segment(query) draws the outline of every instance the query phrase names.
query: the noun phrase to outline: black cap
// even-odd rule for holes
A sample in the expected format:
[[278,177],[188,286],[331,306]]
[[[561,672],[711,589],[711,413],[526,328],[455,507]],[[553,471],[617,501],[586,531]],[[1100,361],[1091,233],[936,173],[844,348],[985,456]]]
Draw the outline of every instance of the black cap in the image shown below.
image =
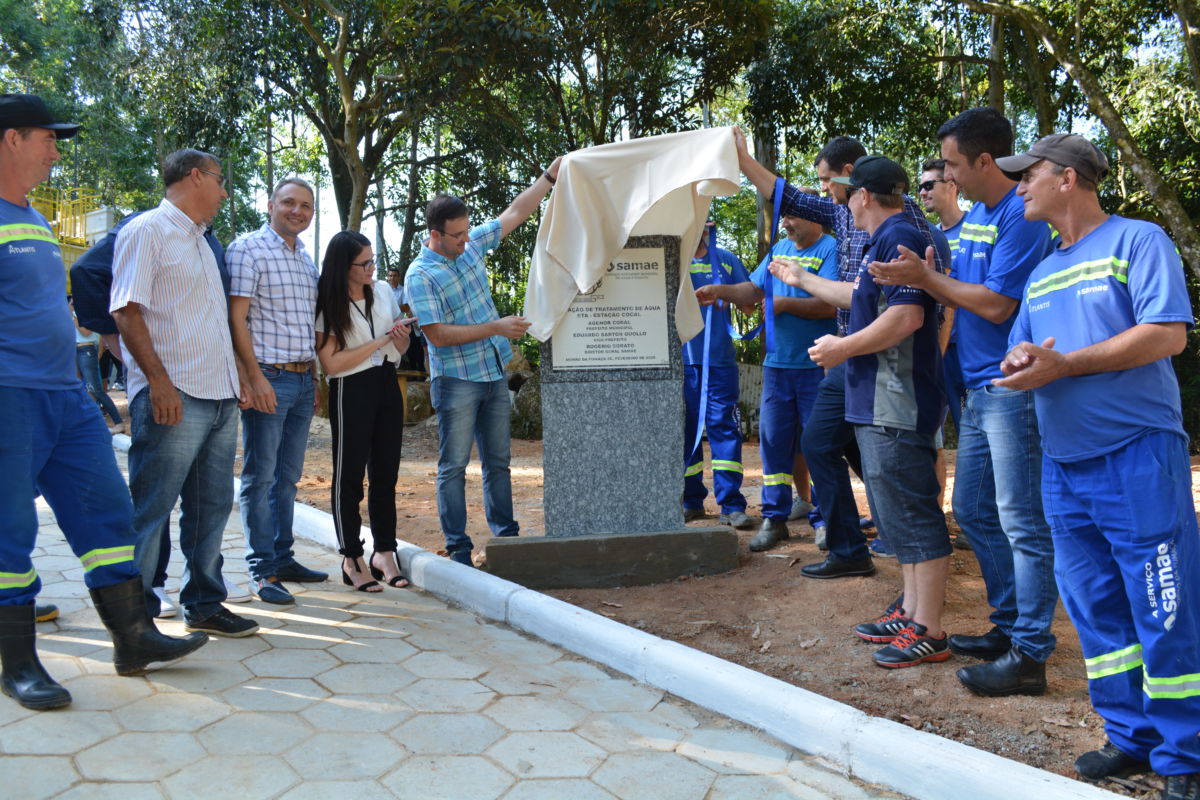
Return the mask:
[[859,158],[854,163],[850,177],[835,177],[831,181],[857,188],[864,188],[875,194],[894,195],[903,195],[909,187],[907,174],[901,165],[885,157],[877,155],[868,155]]
[[80,129],[81,125],[57,121],[43,100],[36,95],[24,94],[2,94],[0,98],[0,131],[10,129],[31,127],[51,130],[55,131],[58,139],[66,139],[75,135]]
[[997,166],[1011,179],[1020,180],[1022,173],[1041,160],[1047,160],[1064,167],[1071,167],[1082,177],[1094,183],[1100,183],[1110,170],[1107,158],[1096,146],[1084,137],[1074,134],[1051,134],[1040,139],[1025,153],[996,159]]

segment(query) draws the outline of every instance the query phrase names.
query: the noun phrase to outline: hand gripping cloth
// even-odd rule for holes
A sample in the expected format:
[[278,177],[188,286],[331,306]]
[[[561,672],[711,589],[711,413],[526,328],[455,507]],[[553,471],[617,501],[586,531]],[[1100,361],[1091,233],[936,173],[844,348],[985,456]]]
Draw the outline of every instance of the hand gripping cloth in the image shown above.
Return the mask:
[[712,197],[736,193],[741,188],[737,154],[730,126],[644,138],[596,146],[569,153],[562,161],[555,187],[540,225],[527,288],[524,314],[531,324],[528,333],[543,342],[549,339],[579,292],[585,291],[603,277],[610,261],[616,257],[631,234],[680,235],[679,291],[676,302],[676,326],[680,341],[688,341],[703,329],[703,320],[686,270],[702,233]]

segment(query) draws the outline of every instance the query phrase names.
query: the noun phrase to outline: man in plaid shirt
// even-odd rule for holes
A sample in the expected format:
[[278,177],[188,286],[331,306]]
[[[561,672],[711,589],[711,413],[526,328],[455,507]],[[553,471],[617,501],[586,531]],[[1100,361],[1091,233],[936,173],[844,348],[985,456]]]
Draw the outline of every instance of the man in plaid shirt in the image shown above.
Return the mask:
[[280,581],[320,582],[329,576],[296,563],[293,550],[292,507],[303,465],[315,395],[314,325],[318,272],[298,235],[308,228],[314,214],[314,195],[310,184],[294,176],[277,183],[268,202],[269,223],[232,241],[225,257],[231,274],[231,327],[235,349],[243,368],[242,400],[243,464],[239,502],[247,543],[247,560],[254,594],[267,603],[288,604],[295,600]]
[[439,425],[439,457],[437,495],[440,522],[450,558],[470,566],[473,543],[466,531],[465,473],[473,442],[477,442],[483,475],[484,507],[489,526],[495,536],[517,536],[520,528],[514,519],[510,473],[510,401],[504,368],[513,355],[509,340],[519,340],[530,325],[522,316],[500,317],[492,297],[483,256],[530,217],[557,179],[559,158],[528,188],[520,194],[499,217],[472,228],[467,207],[457,196],[438,195],[427,206],[426,223],[431,234],[406,272],[407,299],[430,344],[431,398]]
[[[801,567],[806,577],[823,579],[872,574],[875,569],[861,527],[846,461],[861,474],[853,426],[845,421],[844,366],[831,369],[819,386],[817,399],[803,432],[801,445],[827,528],[826,539],[830,554],[824,562]],[[836,176],[849,176],[857,159],[867,154],[861,143],[851,137],[843,136],[832,138],[816,157],[815,166],[819,181],[829,197],[812,196],[785,182],[780,213],[813,221],[832,229],[838,244],[840,280],[852,282],[858,273],[870,236],[855,226],[845,187],[831,181]],[[939,272],[945,272],[949,264],[949,248],[944,236],[931,228],[917,204],[905,194],[901,216],[916,227],[934,250],[934,263]],[[771,203],[777,177],[750,155],[744,135],[735,127],[734,134],[741,171]],[[837,308],[838,335],[846,336],[850,310]],[[884,521],[877,520],[881,534],[885,532]],[[820,298],[819,291],[808,289]]]

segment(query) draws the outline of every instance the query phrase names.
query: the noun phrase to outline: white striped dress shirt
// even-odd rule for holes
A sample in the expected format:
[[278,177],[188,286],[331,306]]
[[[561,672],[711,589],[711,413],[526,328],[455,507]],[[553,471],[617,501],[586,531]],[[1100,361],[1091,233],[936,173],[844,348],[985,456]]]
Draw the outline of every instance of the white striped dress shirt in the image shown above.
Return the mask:
[[[166,198],[158,207],[135,218],[119,232],[115,246],[109,311],[116,311],[131,303],[139,304],[155,351],[176,389],[198,399],[227,399],[239,397],[239,386],[228,320],[228,306],[215,258],[204,238],[205,226],[197,224]],[[127,395],[133,399],[148,382],[136,359],[127,358]]]

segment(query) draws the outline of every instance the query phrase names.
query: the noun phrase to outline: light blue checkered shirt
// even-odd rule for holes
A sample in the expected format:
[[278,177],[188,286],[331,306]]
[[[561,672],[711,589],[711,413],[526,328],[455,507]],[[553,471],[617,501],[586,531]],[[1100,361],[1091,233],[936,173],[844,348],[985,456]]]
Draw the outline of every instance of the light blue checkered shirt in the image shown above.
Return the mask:
[[[496,219],[471,228],[465,252],[458,259],[448,259],[423,246],[404,277],[408,304],[422,325],[441,323],[460,325],[482,324],[500,319],[491,294],[484,258],[485,254],[499,245],[502,237],[500,221]],[[458,346],[437,346],[429,343],[431,377],[445,376],[476,382],[491,382],[504,378],[504,367],[513,356],[508,338],[497,335]]]
[[268,223],[258,230],[241,236],[229,244],[225,256],[231,277],[231,295],[251,298],[247,321],[255,357],[261,363],[269,364],[311,361],[314,357],[314,327],[318,271],[299,238],[294,251]]

